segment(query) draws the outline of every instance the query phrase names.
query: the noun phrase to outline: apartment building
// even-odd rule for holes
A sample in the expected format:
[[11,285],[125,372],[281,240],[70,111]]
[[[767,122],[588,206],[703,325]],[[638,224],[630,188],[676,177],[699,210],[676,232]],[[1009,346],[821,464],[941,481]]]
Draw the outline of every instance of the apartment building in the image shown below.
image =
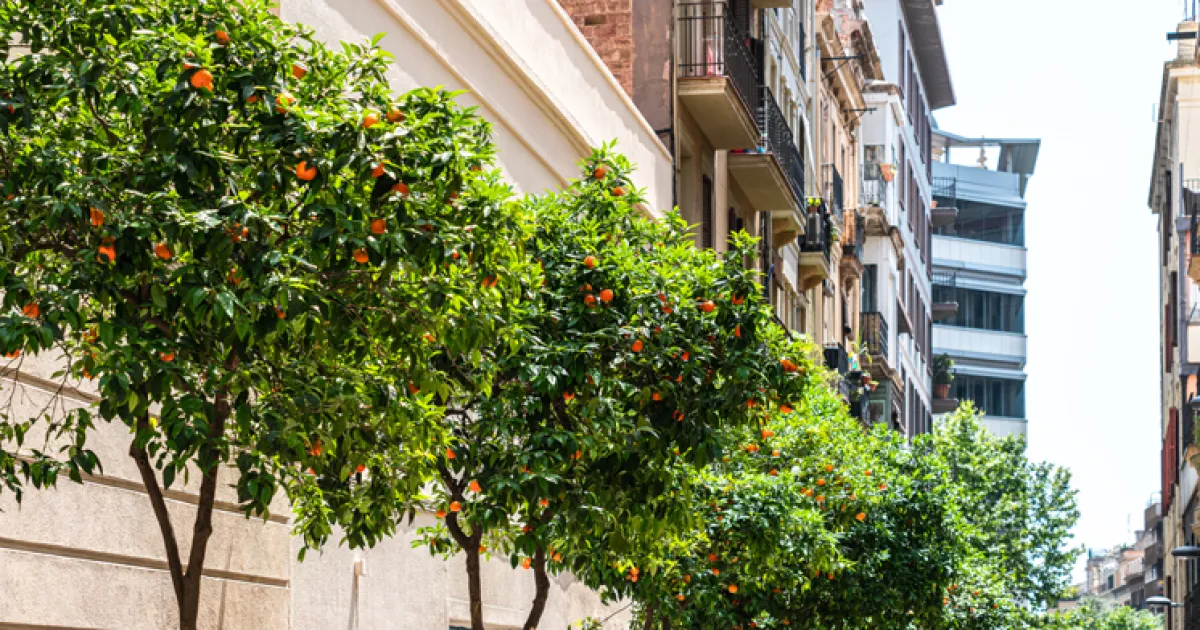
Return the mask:
[[[1176,56],[1164,64],[1148,205],[1159,218],[1159,232],[1161,364],[1162,500],[1164,550],[1197,543],[1196,496],[1197,472],[1187,459],[1188,447],[1195,443],[1195,421],[1200,363],[1200,206],[1200,135],[1193,131],[1200,122],[1200,66],[1197,62],[1196,16],[1191,14],[1168,36],[1177,41]],[[1171,556],[1168,550],[1164,564],[1164,596],[1185,606],[1181,609],[1169,608],[1166,612],[1168,630],[1200,629],[1200,562]]]
[[[639,167],[634,182],[648,191],[648,214],[672,206],[672,155],[555,0],[281,0],[281,17],[311,26],[326,42],[361,41],[384,32],[381,46],[396,57],[389,75],[397,91],[428,85],[466,91],[459,99],[493,123],[500,165],[517,189],[532,192],[558,188],[577,175],[577,162],[602,142],[613,140]],[[88,442],[104,462],[103,472],[78,484],[64,480],[57,490],[30,492],[19,509],[8,492],[0,500],[0,628],[111,628],[155,630],[177,626],[174,598],[161,536],[136,467],[128,455],[130,437],[120,424],[100,429]],[[251,630],[357,628],[443,629],[470,625],[462,558],[444,561],[412,546],[416,527],[433,522],[429,514],[372,550],[358,552],[333,546],[298,563],[286,501],[280,496],[269,520],[246,520],[236,508],[233,488],[219,490],[200,608],[201,627]],[[489,627],[520,628],[534,596],[533,574],[494,560],[483,567],[484,615]],[[586,617],[608,618],[606,628],[627,628],[629,612],[603,605],[598,596],[565,574],[554,578],[542,625],[561,629]],[[58,387],[54,358],[26,357],[20,374],[9,373],[10,363],[0,358],[0,376],[6,397],[15,390],[18,413],[36,414]],[[189,535],[198,482],[174,486],[166,497],[181,537]],[[63,398],[72,406],[95,404],[95,391],[86,383],[69,383]]]
[[945,214],[944,222],[936,220],[932,238],[934,319],[933,344],[935,356],[948,355],[953,361],[953,383],[934,395],[934,413],[953,411],[961,400],[969,400],[986,413],[984,423],[995,435],[1026,434],[1025,394],[1027,343],[1024,325],[1027,268],[1025,240],[1026,188],[1036,166],[1040,141],[1035,139],[967,138],[934,128],[932,176],[935,216]]
[[934,210],[931,184],[933,111],[956,104],[936,10],[941,0],[866,0],[865,9],[881,59],[883,79],[866,85],[862,121],[862,177],[857,182],[865,231],[861,288],[862,343],[871,357],[870,373],[880,384],[871,395],[869,416],[911,436],[929,431],[932,423],[931,373],[933,304],[931,236],[935,220],[945,215]]

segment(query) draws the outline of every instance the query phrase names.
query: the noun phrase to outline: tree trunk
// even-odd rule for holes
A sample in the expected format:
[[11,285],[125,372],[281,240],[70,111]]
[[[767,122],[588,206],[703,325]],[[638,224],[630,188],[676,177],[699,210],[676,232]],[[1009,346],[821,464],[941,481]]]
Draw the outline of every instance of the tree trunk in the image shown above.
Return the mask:
[[[474,531],[468,536],[460,524],[458,513],[450,512],[446,518],[446,524],[454,541],[466,555],[466,561],[472,630],[485,630],[483,619],[480,558],[479,548],[482,537],[482,530]],[[453,501],[463,501],[462,482],[456,479],[444,463],[438,462],[438,468],[443,482]]]
[[656,605],[650,604],[647,608],[645,614],[645,620],[643,626],[643,630],[653,630],[656,613]]
[[535,630],[543,614],[550,587],[550,583],[546,569],[546,553],[544,547],[538,545],[531,563],[535,574],[535,595],[530,612],[522,630]]
[[[186,568],[182,563],[177,541],[163,493],[144,444],[139,444],[136,436],[130,448],[130,455],[135,461],[155,513],[166,550],[169,571],[176,597],[180,630],[196,630],[197,626],[202,578],[208,543],[212,533],[212,516],[222,453],[219,443],[224,435],[226,422],[230,414],[230,408],[226,394],[220,393],[215,400],[215,412],[209,427],[209,444],[202,448],[197,463],[202,472],[202,478],[190,552]],[[149,416],[144,416],[138,420],[139,433],[149,428]]]

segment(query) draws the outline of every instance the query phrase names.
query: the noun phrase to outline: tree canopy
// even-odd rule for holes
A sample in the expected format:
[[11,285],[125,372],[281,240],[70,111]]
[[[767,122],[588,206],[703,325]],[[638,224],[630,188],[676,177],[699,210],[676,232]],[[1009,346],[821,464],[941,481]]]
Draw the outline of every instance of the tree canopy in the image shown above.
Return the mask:
[[[99,396],[98,405],[18,417],[10,403],[0,427],[0,480],[19,497],[24,485],[50,486],[63,474],[76,481],[103,465],[88,440],[100,423],[120,422],[132,428],[131,449],[162,529],[183,627],[193,627],[219,467],[234,466],[239,500],[247,514],[264,514],[279,487],[289,487],[300,533],[312,544],[322,544],[336,521],[352,544],[367,544],[393,532],[393,517],[435,472],[433,454],[441,450],[445,431],[435,397],[488,390],[491,374],[480,368],[465,378],[434,359],[434,353],[469,358],[506,337],[531,266],[520,248],[529,226],[494,169],[489,126],[436,89],[394,96],[384,76],[391,58],[372,43],[331,50],[305,30],[271,15],[268,1],[36,0],[0,4],[0,123],[0,356],[17,372],[30,354],[67,358],[62,381],[81,381]],[[200,505],[189,555],[180,555],[162,493],[190,471],[200,476]],[[365,519],[338,518],[326,497],[349,489],[354,501],[371,504]]]

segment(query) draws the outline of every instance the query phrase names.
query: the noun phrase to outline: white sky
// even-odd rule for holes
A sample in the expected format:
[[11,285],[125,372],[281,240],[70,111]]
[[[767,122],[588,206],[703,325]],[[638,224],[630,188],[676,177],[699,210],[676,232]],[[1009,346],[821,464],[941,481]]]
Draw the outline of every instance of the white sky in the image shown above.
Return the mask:
[[1145,503],[1160,487],[1158,255],[1156,221],[1147,204],[1155,128],[1153,116],[1159,96],[1163,62],[1175,54],[1165,38],[1183,15],[1183,0],[946,0],[939,12],[958,105],[935,113],[941,128],[965,136],[1041,137],[1038,165],[1029,187],[1026,232],[1029,266],[1026,324],[1029,341],[1029,379],[1026,390],[1030,456],[1068,467],[1073,472],[1082,514],[1076,538],[1088,547],[1103,548],[1131,540],[1128,531],[1140,529]]

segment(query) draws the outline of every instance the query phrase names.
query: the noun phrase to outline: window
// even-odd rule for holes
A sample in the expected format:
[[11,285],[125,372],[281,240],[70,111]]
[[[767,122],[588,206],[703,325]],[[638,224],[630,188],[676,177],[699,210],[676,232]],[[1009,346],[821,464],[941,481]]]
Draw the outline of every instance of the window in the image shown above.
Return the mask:
[[936,285],[933,288],[933,301],[937,303],[958,303],[959,309],[955,315],[943,321],[942,325],[1016,333],[1024,333],[1024,296]]
[[869,264],[864,266],[861,283],[861,311],[867,313],[878,312],[877,300],[878,282],[878,267],[874,264]]
[[1012,379],[1005,379],[957,374],[953,383],[955,397],[961,401],[970,400],[987,414],[993,416],[1012,418],[1025,418],[1024,381]]
[[1020,209],[970,201],[939,198],[939,206],[958,208],[959,214],[953,223],[936,229],[935,233],[939,235],[1020,246],[1024,246],[1024,212]]

